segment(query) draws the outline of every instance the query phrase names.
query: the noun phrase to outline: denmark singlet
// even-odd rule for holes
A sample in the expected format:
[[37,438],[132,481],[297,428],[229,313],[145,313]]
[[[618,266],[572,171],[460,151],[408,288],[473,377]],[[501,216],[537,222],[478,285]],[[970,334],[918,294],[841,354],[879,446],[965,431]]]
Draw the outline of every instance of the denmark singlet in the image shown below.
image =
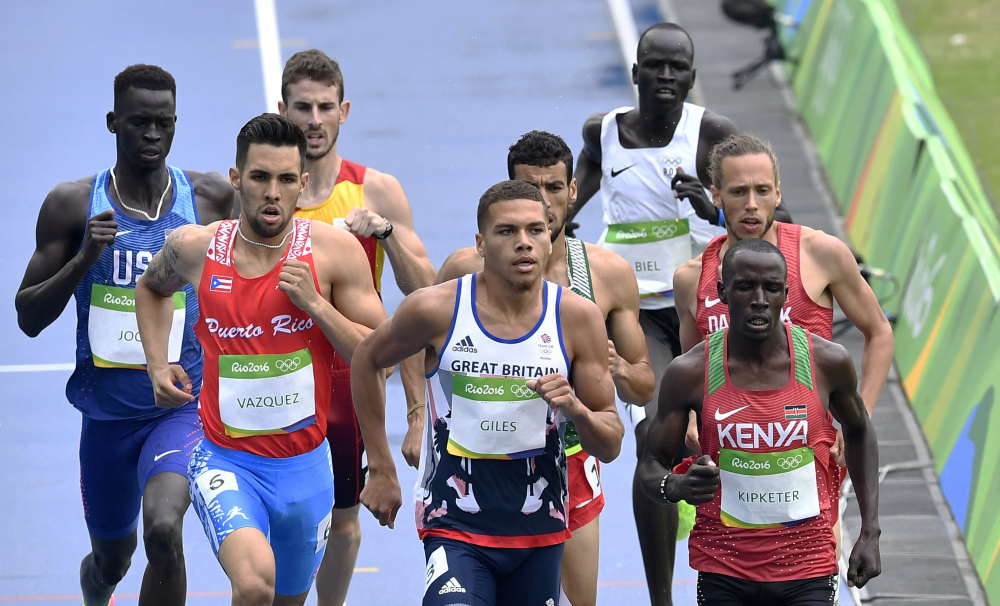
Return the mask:
[[625,258],[633,267],[639,284],[641,309],[660,309],[673,306],[673,272],[678,267],[701,253],[711,238],[722,233],[721,229],[698,217],[689,201],[676,198],[671,182],[678,168],[690,175],[697,176],[697,151],[704,108],[685,102],[680,120],[669,144],[664,147],[642,148],[624,148],[621,143],[617,117],[633,109],[627,107],[617,108],[603,117],[601,130],[602,172],[600,189],[606,228],[598,243]]
[[[137,328],[134,293],[136,282],[164,243],[166,234],[180,226],[199,223],[193,185],[181,169],[167,166],[173,181],[173,195],[169,205],[155,221],[130,217],[111,200],[108,189],[110,170],[104,170],[94,177],[89,203],[88,218],[114,207],[117,230],[114,244],[106,247],[98,261],[91,266],[75,290],[77,325],[76,367],[67,384],[66,395],[70,402],[88,417],[99,420],[154,418],[170,411],[155,406],[151,382],[145,370],[145,358]],[[168,347],[168,362],[181,364],[191,379],[196,398],[202,383],[202,349],[195,335],[194,326],[198,316],[198,305],[193,288],[189,285],[174,295],[174,307]]]
[[698,506],[696,522],[689,539],[690,565],[696,570],[763,582],[798,580],[838,573],[832,527],[838,516],[837,503],[829,498],[829,485],[834,479],[826,462],[837,434],[816,391],[811,336],[801,326],[785,325],[792,360],[788,383],[781,388],[755,391],[740,389],[731,383],[727,361],[727,331],[714,332],[706,343],[705,391],[700,438],[701,450],[719,466],[721,484],[712,501]]
[[218,445],[267,457],[290,457],[313,451],[325,438],[331,386],[330,373],[335,350],[314,320],[292,302],[287,294],[278,289],[278,276],[285,259],[297,259],[309,264],[319,291],[312,252],[311,221],[295,217],[291,237],[284,256],[270,272],[254,279],[241,276],[232,259],[239,220],[223,221],[210,242],[198,292],[202,311],[195,330],[205,350],[205,379],[200,410],[206,438]]
[[[813,301],[804,289],[800,267],[800,245],[801,225],[774,222],[774,226],[777,237],[777,246],[784,256],[787,264],[789,290],[786,303],[782,310],[781,318],[783,322],[801,326],[810,332],[828,340],[832,339],[833,309],[822,306]],[[721,263],[719,251],[728,237],[724,235],[713,239],[702,254],[702,268],[697,290],[696,313],[696,325],[700,334],[705,336],[729,326],[728,306],[719,300],[717,284],[721,277],[719,270]]]
[[[327,200],[316,206],[301,208],[296,208],[295,215],[303,218],[316,220],[340,227],[345,227],[344,220],[353,207],[364,208],[364,182],[366,167],[343,159],[342,164],[333,190]],[[363,247],[370,264],[376,291],[381,293],[381,279],[385,253],[383,248],[376,238],[356,235]]]
[[[567,251],[567,272],[570,284],[569,289],[573,292],[591,301],[596,303],[588,258],[584,241],[569,236],[565,236]],[[583,450],[573,421],[567,421],[565,431],[565,447],[567,456],[573,455]]]
[[543,311],[536,325],[519,339],[501,339],[488,332],[479,322],[475,302],[477,273],[458,279],[454,317],[436,369],[429,375],[425,438],[418,482],[415,488],[416,522],[420,539],[431,536],[450,538],[485,547],[529,548],[558,544],[569,538],[566,519],[568,494],[565,456],[561,432],[564,419],[552,411],[539,395],[525,386],[525,381],[558,372],[569,378],[569,360],[564,346],[559,309],[563,287],[543,281]]

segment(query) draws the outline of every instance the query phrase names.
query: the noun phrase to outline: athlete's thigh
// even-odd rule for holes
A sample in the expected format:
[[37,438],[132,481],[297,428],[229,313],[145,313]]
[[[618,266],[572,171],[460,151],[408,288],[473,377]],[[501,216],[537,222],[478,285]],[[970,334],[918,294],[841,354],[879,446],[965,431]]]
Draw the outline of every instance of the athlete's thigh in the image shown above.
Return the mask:
[[273,500],[268,503],[270,518],[270,541],[276,564],[276,594],[294,596],[309,591],[324,555],[330,528],[333,503],[334,483],[330,462],[330,452],[325,442],[313,451],[290,459],[288,466],[276,473]]
[[764,602],[776,606],[831,606],[835,603],[839,580],[837,575],[827,575],[821,577],[799,580],[769,583],[764,583],[765,589]]
[[269,531],[268,513],[263,501],[268,491],[255,474],[227,456],[226,452],[205,439],[195,447],[189,463],[188,478],[190,497],[194,510],[202,523],[217,559],[222,542],[236,530],[247,527],[254,528],[266,537]]
[[697,582],[697,605],[702,606],[774,606],[771,604],[761,601],[760,596],[762,583],[754,582],[714,573],[699,572]]
[[557,604],[560,598],[560,569],[565,545],[561,544],[535,548],[528,550],[528,554],[516,568],[498,583],[497,603],[502,605],[513,604]]
[[99,539],[114,540],[127,536],[136,530],[140,511],[141,489],[136,477],[142,441],[149,428],[144,421],[119,420],[105,421],[97,420],[83,416],[79,454],[80,460],[80,481],[85,519],[90,533]]
[[424,538],[424,546],[426,566],[426,580],[422,606],[494,606],[505,603],[497,601],[497,578],[493,567],[480,548],[454,540],[435,537]]
[[155,521],[162,521],[182,517],[190,502],[187,478],[187,466],[194,447],[202,438],[203,434],[199,420],[196,405],[192,403],[175,410],[157,419],[144,442],[139,459],[137,477],[143,489],[143,507],[144,523],[147,527]]

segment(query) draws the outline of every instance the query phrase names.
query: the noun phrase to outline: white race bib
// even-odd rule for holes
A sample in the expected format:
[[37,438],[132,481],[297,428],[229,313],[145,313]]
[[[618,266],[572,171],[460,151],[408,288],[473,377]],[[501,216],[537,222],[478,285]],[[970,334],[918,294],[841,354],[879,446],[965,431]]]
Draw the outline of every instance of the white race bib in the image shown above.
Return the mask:
[[549,407],[537,393],[526,387],[524,379],[496,377],[477,377],[454,374],[453,380],[448,452],[454,455],[472,458],[503,459],[516,459],[536,456],[544,452]]
[[804,447],[794,450],[770,453],[750,453],[728,449],[720,449],[719,462],[721,485],[721,521],[725,526],[750,528],[789,526],[819,515],[820,511],[814,456],[812,448]]
[[308,348],[287,354],[263,355],[222,355],[219,359],[219,401],[220,415],[227,434],[231,437],[293,432],[315,424],[316,402],[312,360]]
[[[135,309],[134,289],[92,284],[88,329],[91,348],[95,366],[105,368],[128,368],[143,369],[146,362],[138,330]],[[175,363],[180,361],[186,312],[186,293],[182,291],[173,294],[174,308],[168,343],[168,362]]]
[[629,262],[636,276],[641,297],[672,297],[672,282],[675,269],[693,258],[689,224],[687,219],[677,219],[625,224],[616,224],[608,225],[597,244],[614,252]]

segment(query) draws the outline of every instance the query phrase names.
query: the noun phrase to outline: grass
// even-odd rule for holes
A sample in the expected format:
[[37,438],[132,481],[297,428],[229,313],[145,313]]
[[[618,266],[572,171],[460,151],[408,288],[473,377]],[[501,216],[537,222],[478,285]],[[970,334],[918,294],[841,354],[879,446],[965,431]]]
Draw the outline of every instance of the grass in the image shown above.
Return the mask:
[[929,63],[937,93],[955,122],[980,173],[995,209],[1000,208],[1000,121],[1000,13],[1000,0],[896,0],[901,14]]

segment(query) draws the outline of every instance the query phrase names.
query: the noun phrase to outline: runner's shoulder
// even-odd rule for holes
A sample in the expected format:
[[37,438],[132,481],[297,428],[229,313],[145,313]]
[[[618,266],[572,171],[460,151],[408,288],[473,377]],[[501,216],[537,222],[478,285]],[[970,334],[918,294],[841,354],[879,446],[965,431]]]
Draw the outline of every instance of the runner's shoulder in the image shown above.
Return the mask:
[[441,265],[435,277],[434,283],[439,284],[468,274],[477,272],[483,270],[483,261],[475,247],[467,247],[452,252]]

